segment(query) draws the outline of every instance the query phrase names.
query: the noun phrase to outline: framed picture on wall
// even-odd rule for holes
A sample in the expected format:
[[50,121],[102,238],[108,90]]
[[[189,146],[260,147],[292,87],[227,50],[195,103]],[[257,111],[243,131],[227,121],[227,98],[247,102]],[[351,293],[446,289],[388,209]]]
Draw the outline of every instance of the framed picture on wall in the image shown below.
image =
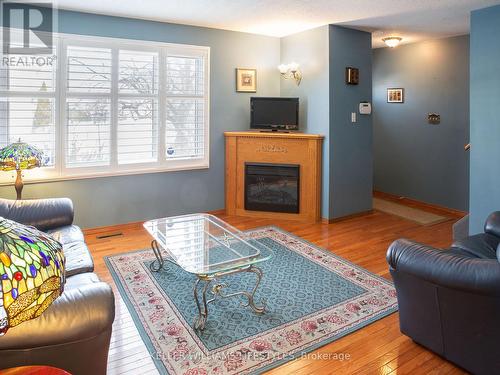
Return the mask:
[[240,68],[236,68],[236,92],[257,92],[257,69]]
[[387,103],[404,103],[404,88],[388,88],[387,91]]
[[346,66],[345,71],[346,84],[351,85],[358,85],[359,83],[359,69],[357,68],[351,67],[347,67]]

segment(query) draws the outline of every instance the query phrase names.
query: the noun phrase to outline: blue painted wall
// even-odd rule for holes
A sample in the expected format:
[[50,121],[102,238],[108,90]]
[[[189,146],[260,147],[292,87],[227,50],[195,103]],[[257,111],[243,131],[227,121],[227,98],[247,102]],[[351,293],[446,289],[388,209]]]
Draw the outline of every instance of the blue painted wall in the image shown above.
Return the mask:
[[293,80],[281,79],[281,95],[285,97],[299,97],[300,102],[299,117],[301,131],[309,133],[321,134],[325,136],[323,148],[322,183],[322,217],[329,218],[329,195],[330,191],[329,180],[330,167],[329,158],[329,52],[329,26],[324,26],[281,38],[281,62],[285,64],[296,62],[300,64],[303,75],[303,79],[298,87]]
[[485,220],[488,214],[496,210],[500,210],[500,175],[499,171],[500,151],[500,114],[498,113],[500,100],[500,5],[472,12],[471,17],[470,56],[470,136],[471,140],[470,191],[470,233],[476,233],[481,232]]
[[[276,68],[280,62],[280,40],[276,38],[212,29],[66,11],[59,11],[58,30],[65,33],[200,45],[211,47],[211,59],[210,136],[210,168],[205,170],[160,173],[43,183],[26,185],[23,194],[24,198],[33,198],[67,196],[74,200],[76,212],[76,222],[83,227],[94,227],[199,211],[216,210],[224,207],[224,141],[223,132],[227,130],[247,130],[249,126],[249,99],[251,95],[270,96],[280,96],[280,78]],[[255,67],[258,71],[258,94],[235,93],[235,67]],[[0,197],[13,198],[15,194],[13,186],[2,186],[0,190]]]
[[[456,209],[468,211],[469,189],[469,156],[462,147],[469,142],[469,36],[455,37],[405,45],[394,49],[386,48],[375,49],[373,62],[374,138],[374,186],[376,190]],[[401,87],[405,89],[405,104],[388,104],[386,90],[391,87]],[[427,115],[430,111],[441,114],[441,125],[430,125],[427,121]]]
[[[330,135],[329,139],[330,149],[330,167],[329,184],[330,188],[329,217],[336,218],[372,210],[373,155],[372,150],[372,116],[366,115],[359,115],[359,102],[364,101],[372,101],[372,61],[371,34],[339,26],[329,25],[329,87]],[[360,79],[359,85],[345,85],[345,69],[348,65],[359,69]],[[357,112],[357,123],[351,123],[351,112]]]
[[[371,34],[334,25],[328,25],[282,38],[281,43],[281,63],[296,62],[300,64],[304,77],[299,87],[292,81],[281,80],[281,96],[300,96],[301,103],[300,126],[305,132],[323,134],[325,138],[323,149],[322,217],[332,219],[370,210],[372,206],[372,123],[371,116],[358,116],[358,122],[353,126],[350,121],[352,112],[358,112],[359,101],[371,101],[372,94],[371,77],[372,61]],[[345,69],[348,65],[360,68],[361,82],[357,87],[345,85]]]
[[[360,117],[356,125],[350,125],[350,113],[358,110],[358,102],[371,99],[371,34],[342,27],[328,25],[280,39],[221,30],[59,10],[58,31],[64,33],[211,46],[210,155],[210,168],[205,170],[159,173],[28,184],[24,191],[24,198],[34,198],[68,196],[73,199],[76,209],[76,222],[83,227],[94,227],[199,211],[217,210],[224,207],[224,130],[247,130],[249,126],[249,98],[254,95],[267,96],[299,96],[301,101],[300,117],[301,131],[325,135],[323,154],[322,217],[335,218],[371,209],[372,173],[372,139],[371,116]],[[235,93],[235,70],[237,66],[254,67],[258,70],[258,94]],[[280,80],[277,65],[298,61],[305,76],[299,87],[292,81]],[[358,87],[346,86],[344,82],[344,68],[350,65],[360,67],[362,82]],[[10,186],[1,186],[0,196],[14,198],[14,189]]]

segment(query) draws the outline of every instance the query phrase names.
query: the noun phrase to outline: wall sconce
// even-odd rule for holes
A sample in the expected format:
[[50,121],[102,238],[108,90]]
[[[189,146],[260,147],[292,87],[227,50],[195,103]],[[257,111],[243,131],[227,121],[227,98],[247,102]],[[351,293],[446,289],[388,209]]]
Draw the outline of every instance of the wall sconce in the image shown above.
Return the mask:
[[299,64],[294,62],[293,62],[289,64],[282,64],[278,66],[278,70],[280,71],[281,76],[285,79],[293,78],[298,86],[300,83],[302,78],[302,74],[299,68]]

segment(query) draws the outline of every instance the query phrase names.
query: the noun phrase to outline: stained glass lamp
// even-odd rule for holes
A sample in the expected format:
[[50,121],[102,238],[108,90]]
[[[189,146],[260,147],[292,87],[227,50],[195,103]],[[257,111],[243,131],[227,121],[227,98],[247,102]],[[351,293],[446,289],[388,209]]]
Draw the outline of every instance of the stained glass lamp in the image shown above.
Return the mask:
[[20,138],[19,141],[9,145],[0,150],[0,170],[7,171],[11,171],[15,170],[17,174],[15,185],[18,200],[22,199],[21,198],[23,186],[22,175],[22,170],[30,169],[42,166],[45,162],[45,160],[42,152],[36,148],[28,144],[23,142],[22,143]]
[[23,322],[40,316],[49,306],[52,302],[62,294],[65,281],[64,270],[65,260],[60,243],[41,231],[0,217],[0,336],[4,335],[10,327],[14,327]]

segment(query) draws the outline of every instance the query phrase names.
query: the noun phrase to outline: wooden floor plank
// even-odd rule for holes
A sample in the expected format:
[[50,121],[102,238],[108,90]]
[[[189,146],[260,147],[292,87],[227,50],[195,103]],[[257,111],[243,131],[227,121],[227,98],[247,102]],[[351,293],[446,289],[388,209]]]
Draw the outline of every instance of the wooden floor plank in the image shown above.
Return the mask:
[[[219,217],[242,230],[271,225],[277,226],[330,251],[378,275],[390,279],[385,256],[388,246],[396,239],[403,237],[437,247],[448,247],[451,241],[451,227],[458,218],[451,216],[447,221],[428,226],[423,226],[402,218],[376,211],[365,215],[330,224],[319,224],[305,225],[301,223],[221,215]],[[342,353],[351,355],[348,361],[316,359],[310,356],[296,359],[268,372],[273,375],[304,374],[423,374],[465,374],[460,369],[417,344],[399,332],[398,313],[391,315],[334,342],[318,349],[311,354],[329,354]],[[148,248],[151,239],[140,223],[129,224],[86,230],[86,239],[95,261],[95,271],[103,281],[110,283],[115,291],[116,303],[116,316],[110,350],[108,369],[108,374],[154,374],[158,373],[148,351],[141,338],[104,262],[105,256]],[[121,232],[121,236],[99,239],[98,235]]]

